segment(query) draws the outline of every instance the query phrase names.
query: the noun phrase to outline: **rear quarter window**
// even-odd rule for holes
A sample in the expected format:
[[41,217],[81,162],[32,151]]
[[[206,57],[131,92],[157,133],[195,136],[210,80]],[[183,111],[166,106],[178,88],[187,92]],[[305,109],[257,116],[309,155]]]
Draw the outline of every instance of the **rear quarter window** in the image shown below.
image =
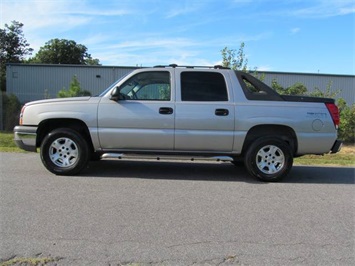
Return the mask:
[[281,96],[275,91],[264,83],[258,79],[249,74],[239,71],[235,71],[235,73],[244,93],[244,94],[248,100],[252,100],[273,101],[281,101],[283,100]]

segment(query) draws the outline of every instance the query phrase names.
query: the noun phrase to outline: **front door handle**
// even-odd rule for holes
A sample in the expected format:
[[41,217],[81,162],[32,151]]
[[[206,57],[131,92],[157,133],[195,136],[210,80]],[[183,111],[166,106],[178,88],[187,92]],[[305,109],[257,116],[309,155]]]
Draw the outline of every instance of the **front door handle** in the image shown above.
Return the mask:
[[228,116],[229,114],[229,110],[227,109],[216,109],[215,111],[215,115],[218,116]]
[[167,107],[160,107],[159,109],[159,113],[162,114],[173,114],[173,108]]

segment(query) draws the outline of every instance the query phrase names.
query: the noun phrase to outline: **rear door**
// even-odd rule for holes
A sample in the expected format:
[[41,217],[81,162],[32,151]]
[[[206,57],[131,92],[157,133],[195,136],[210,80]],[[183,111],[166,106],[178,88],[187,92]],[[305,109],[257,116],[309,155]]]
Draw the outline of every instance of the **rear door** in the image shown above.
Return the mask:
[[228,90],[229,79],[228,72],[212,70],[190,70],[177,68],[176,71],[177,89],[175,112],[175,150],[184,151],[195,151],[228,152],[232,151],[234,136],[235,110],[231,90]]

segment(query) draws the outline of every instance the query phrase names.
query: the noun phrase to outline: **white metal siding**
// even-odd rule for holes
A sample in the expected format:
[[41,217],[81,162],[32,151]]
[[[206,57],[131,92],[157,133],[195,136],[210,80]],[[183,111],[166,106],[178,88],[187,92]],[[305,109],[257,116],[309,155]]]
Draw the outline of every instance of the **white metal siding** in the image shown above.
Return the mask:
[[[59,90],[64,88],[68,89],[73,76],[76,75],[80,83],[82,90],[90,91],[92,95],[97,95],[122,76],[132,71],[136,67],[96,66],[70,65],[12,64],[8,64],[6,69],[7,79],[7,93],[12,93],[16,95],[22,103],[35,100],[43,99],[47,97],[51,98],[55,98]],[[332,82],[331,91],[341,90],[337,96],[345,99],[349,106],[355,103],[355,76],[351,75],[336,75],[296,73],[276,72],[260,72],[260,74],[265,74],[265,83],[271,85],[272,80],[276,79],[279,84],[286,88],[298,82],[302,83],[307,87],[308,91],[313,91],[316,87],[325,92],[329,82]]]
[[89,91],[93,96],[99,94],[115,81],[124,75],[132,71],[135,68],[125,67],[114,67],[92,66],[54,65],[43,65],[9,64],[7,67],[7,93],[16,95],[22,103],[37,100],[48,98],[56,98],[59,91],[64,88],[69,89],[73,76],[76,75],[80,84],[81,89]]
[[312,92],[317,88],[324,92],[325,92],[327,88],[329,83],[331,82],[331,91],[335,92],[340,91],[336,98],[344,98],[348,105],[351,105],[355,103],[355,76],[349,75],[336,75],[316,74],[294,73],[272,72],[260,72],[259,74],[265,73],[265,77],[264,82],[271,86],[272,79],[276,79],[279,84],[285,88],[293,85],[298,82],[302,83],[307,88],[308,92]]

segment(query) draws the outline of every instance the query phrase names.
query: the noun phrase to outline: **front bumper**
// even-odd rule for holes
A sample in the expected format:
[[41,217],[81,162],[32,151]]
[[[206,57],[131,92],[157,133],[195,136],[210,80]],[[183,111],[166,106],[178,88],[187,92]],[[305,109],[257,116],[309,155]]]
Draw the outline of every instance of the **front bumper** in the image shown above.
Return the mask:
[[36,142],[37,132],[37,127],[23,126],[16,126],[14,129],[14,140],[16,145],[20,148],[26,151],[37,152]]
[[336,140],[332,148],[331,149],[330,153],[336,153],[340,151],[342,146],[342,141],[340,140]]

